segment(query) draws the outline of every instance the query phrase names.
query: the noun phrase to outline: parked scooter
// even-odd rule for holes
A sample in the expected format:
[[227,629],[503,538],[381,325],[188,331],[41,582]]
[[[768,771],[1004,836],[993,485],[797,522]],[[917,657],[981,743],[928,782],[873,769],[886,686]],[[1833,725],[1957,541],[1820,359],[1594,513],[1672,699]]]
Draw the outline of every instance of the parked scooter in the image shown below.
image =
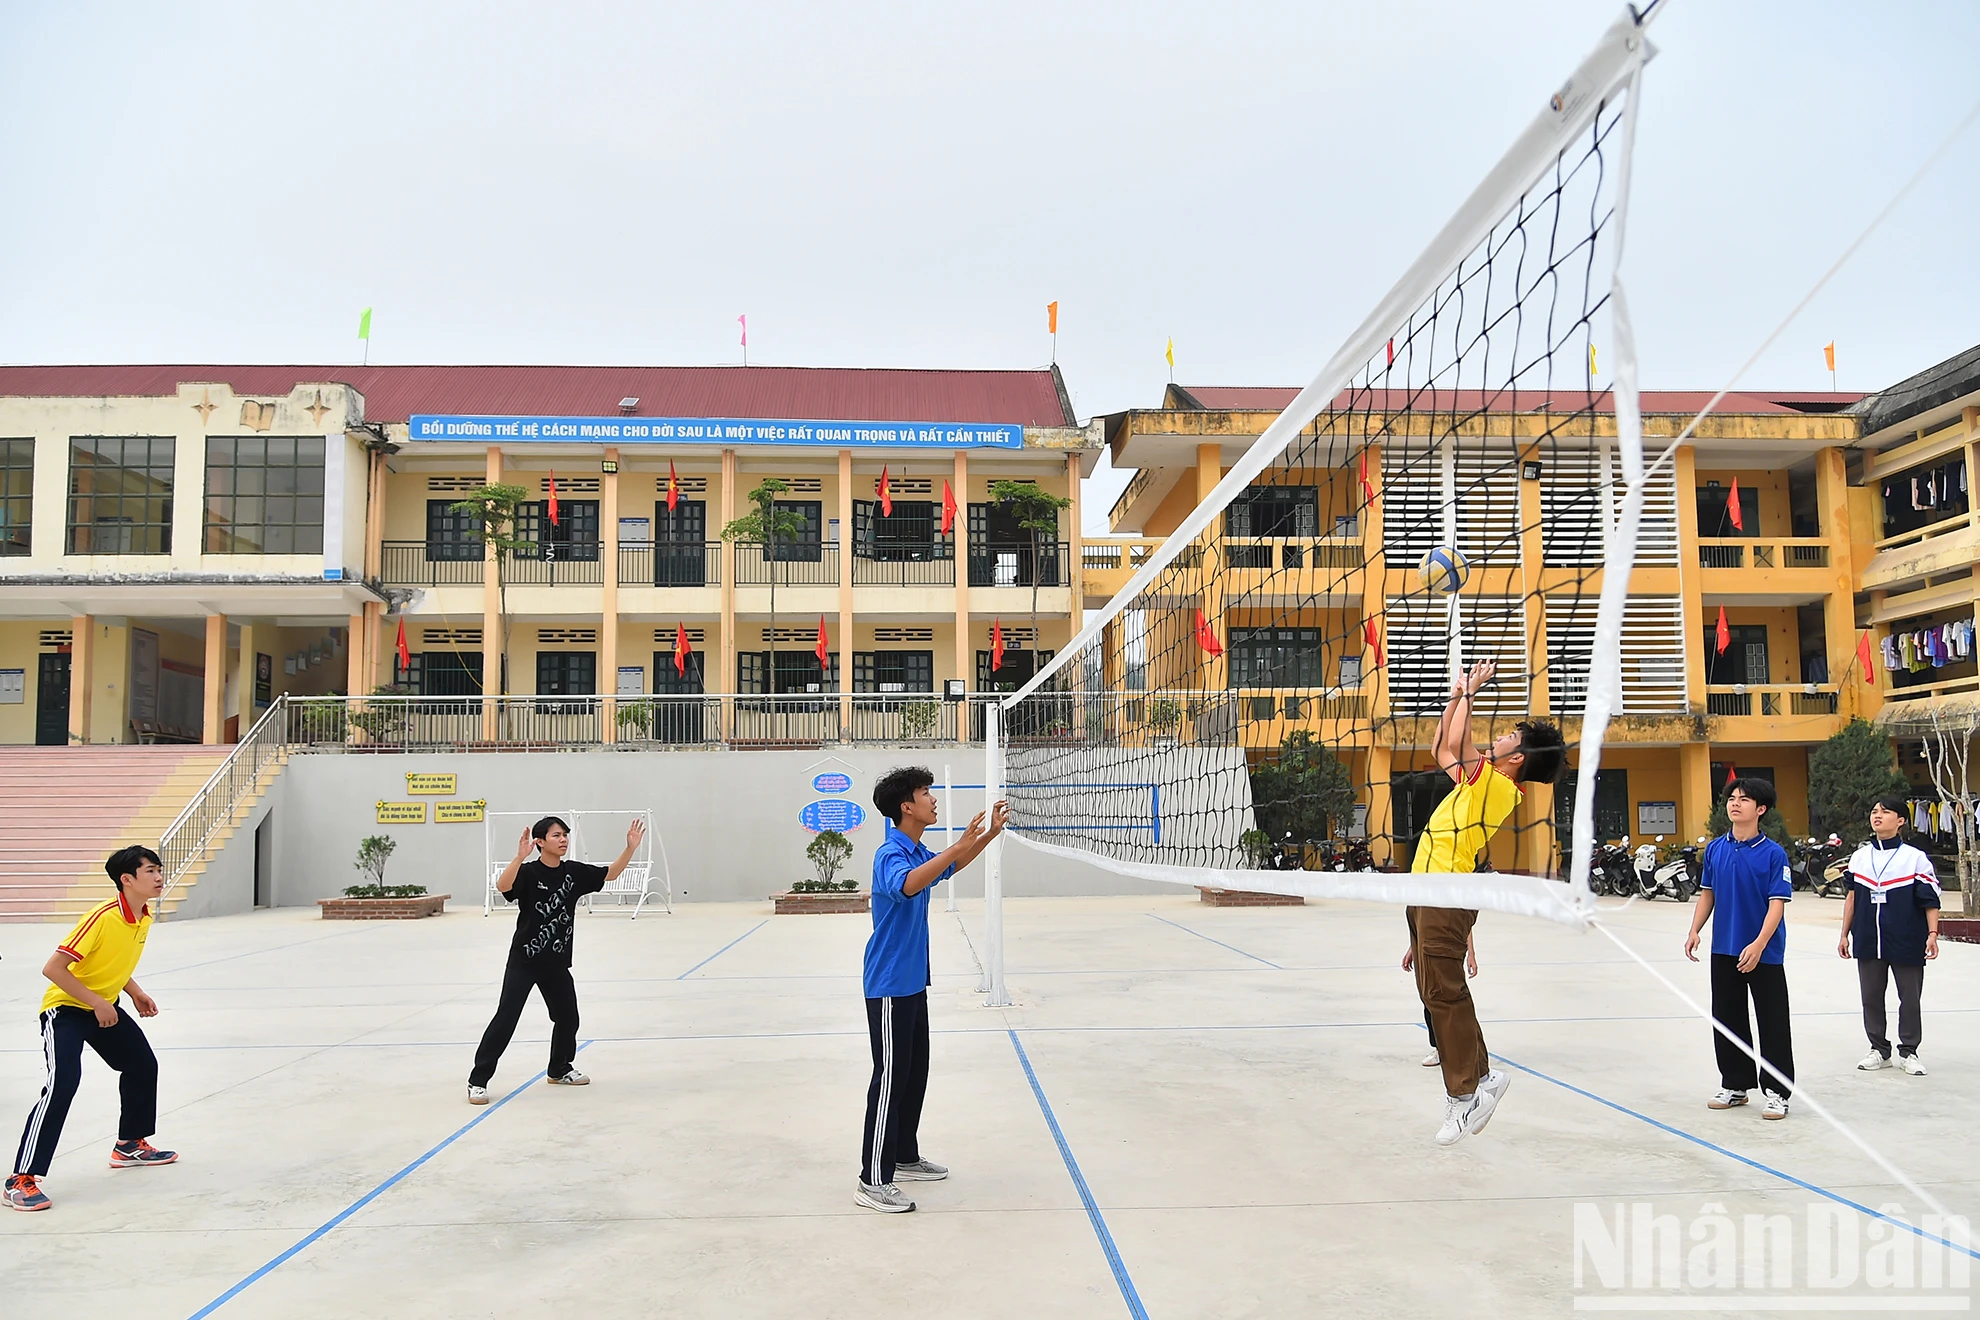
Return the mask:
[[1811,849],[1809,865],[1810,881],[1817,896],[1827,898],[1841,898],[1847,895],[1849,883],[1849,861],[1852,850],[1833,831],[1825,842],[1818,843],[1812,838],[1808,841]]
[[1637,884],[1628,849],[1629,837],[1625,836],[1618,844],[1599,844],[1592,850],[1589,877],[1591,891],[1600,896],[1627,896],[1637,893]]
[[1637,892],[1647,900],[1663,896],[1687,903],[1696,895],[1701,871],[1697,844],[1687,844],[1664,856],[1660,849],[1664,836],[1658,834],[1653,842],[1642,844],[1635,851],[1633,863]]

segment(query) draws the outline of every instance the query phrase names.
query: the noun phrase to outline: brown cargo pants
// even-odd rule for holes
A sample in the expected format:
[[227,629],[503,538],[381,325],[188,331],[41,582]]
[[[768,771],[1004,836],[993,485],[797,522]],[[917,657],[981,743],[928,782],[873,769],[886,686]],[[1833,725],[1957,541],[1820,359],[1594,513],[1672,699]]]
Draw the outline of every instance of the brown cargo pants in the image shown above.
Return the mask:
[[1477,916],[1476,911],[1429,907],[1409,907],[1406,913],[1412,933],[1416,984],[1439,1051],[1448,1096],[1471,1095],[1492,1066],[1468,987],[1465,966],[1468,938]]

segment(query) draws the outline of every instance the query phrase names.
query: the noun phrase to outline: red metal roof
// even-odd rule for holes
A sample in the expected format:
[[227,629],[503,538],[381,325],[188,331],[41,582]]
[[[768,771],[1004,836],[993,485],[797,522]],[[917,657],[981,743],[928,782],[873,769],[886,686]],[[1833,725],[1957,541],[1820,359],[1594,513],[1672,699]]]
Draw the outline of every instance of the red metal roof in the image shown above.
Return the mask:
[[[367,422],[404,422],[414,413],[467,415],[736,417],[740,418],[1003,423],[1053,427],[1076,425],[1053,370],[939,370],[860,368],[734,367],[169,365],[62,365],[54,366],[0,366],[0,396],[53,397],[170,396],[181,382],[224,382],[238,395],[286,395],[299,383],[348,383],[363,393]],[[636,413],[622,415],[617,403],[628,396],[640,399]]]
[[[1424,391],[1380,390],[1354,398],[1354,406],[1379,410],[1408,407],[1421,411],[1577,412],[1591,408],[1597,412],[1614,412],[1614,393],[1575,390],[1541,391],[1526,390],[1491,392],[1469,389]],[[1729,392],[1713,411],[1724,414],[1838,413],[1866,396],[1859,392]],[[1298,388],[1286,387],[1178,386],[1207,410],[1282,410],[1299,394]],[[1641,407],[1645,413],[1694,415],[1712,399],[1713,391],[1643,391]],[[1338,397],[1337,406],[1348,407],[1348,395]]]

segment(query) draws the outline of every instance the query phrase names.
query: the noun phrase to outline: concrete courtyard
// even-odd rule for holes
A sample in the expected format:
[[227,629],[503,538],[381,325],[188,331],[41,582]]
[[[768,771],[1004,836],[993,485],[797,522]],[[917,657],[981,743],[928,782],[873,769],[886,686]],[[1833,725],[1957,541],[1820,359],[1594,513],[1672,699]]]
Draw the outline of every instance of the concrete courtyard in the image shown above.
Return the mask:
[[[1478,997],[1490,1045],[1516,1079],[1489,1131],[1446,1150],[1431,1142],[1441,1111],[1394,909],[1318,902],[1302,909],[1206,909],[1187,896],[1015,900],[1006,907],[1012,1009],[985,1010],[976,991],[981,903],[948,914],[934,902],[933,1068],[922,1147],[955,1171],[946,1183],[910,1185],[917,1213],[882,1217],[852,1204],[868,1057],[858,974],[866,917],[769,917],[767,904],[686,905],[674,915],[580,917],[577,962],[586,1089],[541,1084],[548,1020],[534,1002],[482,1110],[463,1103],[464,1073],[494,1001],[510,923],[466,907],[425,922],[328,924],[297,908],[159,926],[138,977],[164,1010],[146,1025],[162,1061],[160,1143],[183,1153],[172,1168],[111,1172],[115,1082],[93,1055],[51,1178],[52,1213],[0,1217],[0,1273],[10,1297],[76,1320],[104,1317],[917,1317],[1560,1316],[1579,1310],[1703,1309],[1758,1314],[1767,1296],[1837,1313],[1967,1309],[1962,1270],[1889,1283],[1875,1249],[1919,1255],[1920,1239],[1874,1212],[1921,1222],[1922,1204],[1802,1104],[1784,1124],[1704,1107],[1717,1082],[1706,1027],[1602,936],[1488,914],[1480,924]],[[1980,949],[1951,944],[1926,979],[1925,1078],[1853,1070],[1864,1049],[1853,969],[1834,955],[1838,904],[1802,897],[1791,906],[1789,970],[1801,1082],[1956,1214],[1980,1215],[1980,1158],[1965,1138],[1979,1064]],[[33,1019],[56,927],[0,925],[0,1113],[10,1150],[44,1073]],[[1800,1253],[1812,1210],[1834,1228],[1828,1280],[1744,1275],[1729,1288],[1697,1254],[1713,1223],[1784,1214]],[[1679,954],[1686,908],[1639,904],[1611,915],[1611,929],[1701,999],[1707,975]],[[1646,1240],[1678,1251],[1633,1279],[1602,1278],[1585,1230],[1641,1216]]]

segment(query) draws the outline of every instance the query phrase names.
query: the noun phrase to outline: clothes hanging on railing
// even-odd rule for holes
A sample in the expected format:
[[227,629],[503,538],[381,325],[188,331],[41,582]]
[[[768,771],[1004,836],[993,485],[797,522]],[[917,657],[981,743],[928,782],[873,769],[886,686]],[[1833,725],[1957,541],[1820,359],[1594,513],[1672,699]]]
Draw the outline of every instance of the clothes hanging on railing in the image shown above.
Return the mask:
[[[1960,805],[1957,800],[1922,797],[1913,797],[1906,802],[1910,827],[1915,834],[1950,845],[1956,841],[1956,827]],[[1980,807],[1980,798],[1966,803],[1966,819],[1973,820],[1976,807]]]
[[1886,482],[1883,491],[1886,508],[1901,507],[1907,502],[1913,511],[1953,513],[1966,510],[1967,478],[1965,460],[1961,458],[1914,472],[1907,477],[1895,477]]
[[1882,640],[1881,649],[1886,670],[1914,672],[1942,667],[1972,658],[1974,654],[1975,628],[1972,620],[1963,618],[1928,628],[1893,631]]

